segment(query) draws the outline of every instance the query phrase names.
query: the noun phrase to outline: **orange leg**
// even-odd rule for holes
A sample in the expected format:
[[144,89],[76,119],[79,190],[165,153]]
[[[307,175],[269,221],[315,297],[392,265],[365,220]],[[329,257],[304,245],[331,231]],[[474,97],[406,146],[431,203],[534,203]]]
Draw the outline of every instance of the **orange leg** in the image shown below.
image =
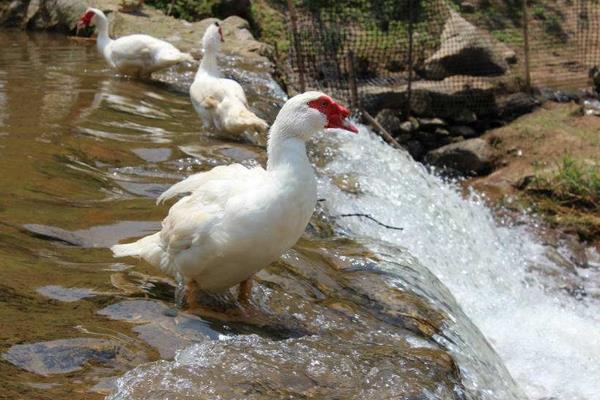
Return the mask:
[[241,282],[239,287],[238,300],[239,302],[245,305],[250,305],[250,301],[252,293],[253,280],[253,276]]
[[198,287],[197,283],[193,280],[191,280],[187,283],[186,288],[186,290],[185,297],[188,309],[194,309],[198,307],[197,298]]

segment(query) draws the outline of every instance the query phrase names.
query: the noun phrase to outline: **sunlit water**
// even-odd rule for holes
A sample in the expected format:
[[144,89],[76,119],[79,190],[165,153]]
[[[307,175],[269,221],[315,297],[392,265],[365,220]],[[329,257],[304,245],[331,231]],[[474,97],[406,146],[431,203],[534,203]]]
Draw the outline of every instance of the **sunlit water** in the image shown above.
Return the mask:
[[338,137],[343,143],[324,170],[325,174],[357,176],[362,195],[348,195],[322,179],[320,187],[321,197],[327,198],[328,210],[334,215],[357,212],[370,214],[386,224],[402,227],[402,231],[388,230],[368,221],[346,218],[337,221],[351,233],[381,239],[404,246],[448,287],[468,315],[473,320],[502,358],[511,373],[531,398],[595,399],[600,393],[600,305],[596,302],[578,301],[564,293],[552,289],[553,283],[528,271],[531,266],[541,265],[550,270],[560,269],[545,256],[546,249],[524,226],[504,226],[498,223],[480,198],[464,199],[456,188],[433,176],[408,156],[392,149],[364,127],[353,141]]
[[[236,357],[235,348],[260,358],[269,353],[281,368],[291,364],[327,382],[327,369],[319,365],[339,365],[339,375],[348,374],[347,385],[357,385],[358,398],[375,398],[409,373],[400,367],[389,376],[340,361],[354,352],[353,343],[338,345],[311,336],[282,342],[245,328],[239,332],[187,315],[175,315],[171,283],[150,276],[153,269],[113,259],[106,247],[122,239],[154,232],[167,209],[155,207],[154,199],[174,181],[217,165],[239,162],[250,165],[264,161],[264,150],[257,146],[234,144],[206,137],[186,94],[194,72],[190,66],[158,75],[156,82],[140,82],[115,76],[98,57],[93,46],[76,44],[60,36],[0,33],[0,182],[3,190],[0,199],[0,323],[3,328],[0,352],[28,349],[26,344],[44,342],[49,349],[57,344],[79,345],[88,343],[80,338],[103,338],[94,345],[120,349],[118,358],[110,366],[62,378],[43,377],[1,361],[0,380],[15,381],[21,386],[7,386],[8,395],[35,398],[39,387],[55,398],[95,398],[114,389],[114,377],[124,375],[114,398],[126,398],[130,387],[150,386],[163,378],[171,391],[183,397],[204,384],[195,374],[209,363],[218,367],[220,355]],[[368,244],[384,262],[377,265],[390,271],[389,284],[419,294],[449,318],[444,332],[435,338],[442,349],[449,349],[460,368],[466,397],[489,400],[521,398],[502,364],[477,330],[481,330],[518,382],[532,399],[547,397],[593,400],[600,391],[600,329],[596,303],[576,300],[556,289],[553,282],[527,269],[540,265],[550,270],[558,269],[545,255],[545,249],[524,226],[500,225],[479,199],[464,200],[456,189],[431,175],[405,155],[391,149],[362,127],[359,136],[329,135],[310,149],[320,176],[320,197],[327,212],[333,216],[351,212],[368,213],[384,223],[404,228],[398,232],[359,218],[336,218],[341,233],[354,238],[369,236]],[[226,69],[246,86],[253,108],[262,116],[271,120],[285,95],[261,68],[235,69],[236,59],[224,58]],[[383,332],[412,348],[427,348],[435,345],[402,332]],[[329,182],[342,176],[358,182],[360,194],[351,195]],[[306,270],[311,264],[299,249],[287,253],[283,261]],[[336,326],[313,309],[316,321],[327,329]],[[259,288],[259,302],[274,296],[268,288]],[[369,332],[363,339],[380,341],[382,332]],[[172,358],[179,351],[176,361],[156,361],[127,372],[140,363]],[[450,398],[450,393],[430,392],[427,398]],[[63,369],[76,372],[80,366],[67,364]],[[476,327],[466,318],[452,297],[457,301]],[[252,379],[251,367],[242,378]],[[390,250],[383,242],[400,246]]]

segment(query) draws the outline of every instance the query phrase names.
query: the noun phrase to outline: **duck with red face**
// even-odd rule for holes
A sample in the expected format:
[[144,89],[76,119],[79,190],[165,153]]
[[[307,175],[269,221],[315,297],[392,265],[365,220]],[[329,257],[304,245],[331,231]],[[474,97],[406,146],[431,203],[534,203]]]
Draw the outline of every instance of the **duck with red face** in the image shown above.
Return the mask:
[[95,8],[88,8],[77,24],[78,31],[90,25],[95,25],[97,32],[97,49],[111,67],[127,75],[147,78],[154,72],[164,69],[185,61],[193,61],[193,57],[187,53],[183,53],[169,43],[148,35],[139,34],[124,36],[114,40],[109,37],[108,30],[108,20],[104,12]]
[[337,129],[356,134],[357,128],[348,121],[349,111],[321,92],[306,92],[288,100],[278,114],[269,132],[267,167],[248,168],[239,164],[216,167],[209,171],[193,175],[171,187],[158,198],[159,202],[181,195],[186,195],[172,206],[167,217],[163,221],[161,231],[132,243],[113,246],[112,250],[117,257],[130,256],[139,257],[168,273],[183,277],[187,284],[188,305],[194,306],[197,288],[207,292],[222,292],[240,283],[239,299],[245,304],[250,300],[252,275],[275,261],[301,237],[313,213],[317,199],[316,177],[306,153],[306,141],[325,129]]

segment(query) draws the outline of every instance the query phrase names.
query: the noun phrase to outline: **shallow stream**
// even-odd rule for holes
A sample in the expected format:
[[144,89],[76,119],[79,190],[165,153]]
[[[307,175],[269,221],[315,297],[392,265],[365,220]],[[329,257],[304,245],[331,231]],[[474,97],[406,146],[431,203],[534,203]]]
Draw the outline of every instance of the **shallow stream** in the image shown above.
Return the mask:
[[[155,206],[154,199],[171,184],[192,173],[237,161],[251,166],[266,161],[263,147],[219,140],[204,132],[186,94],[194,73],[192,65],[157,75],[154,82],[142,82],[120,77],[107,69],[92,43],[75,41],[56,35],[0,31],[0,321],[0,399],[74,399],[226,399],[392,399],[595,399],[600,391],[599,264],[579,268],[566,250],[542,245],[527,219],[520,223],[499,221],[477,196],[465,200],[456,187],[441,181],[403,154],[389,148],[364,127],[355,138],[331,133],[310,144],[310,154],[320,176],[318,210],[304,238],[281,260],[260,273],[252,298],[261,314],[252,318],[224,321],[191,315],[176,307],[174,282],[145,264],[131,259],[114,260],[107,246],[157,230],[169,206]],[[244,65],[240,60],[224,57],[225,72],[243,82],[253,108],[270,121],[286,97],[261,65]],[[336,217],[348,213],[366,213],[402,230],[391,230],[361,217]]]

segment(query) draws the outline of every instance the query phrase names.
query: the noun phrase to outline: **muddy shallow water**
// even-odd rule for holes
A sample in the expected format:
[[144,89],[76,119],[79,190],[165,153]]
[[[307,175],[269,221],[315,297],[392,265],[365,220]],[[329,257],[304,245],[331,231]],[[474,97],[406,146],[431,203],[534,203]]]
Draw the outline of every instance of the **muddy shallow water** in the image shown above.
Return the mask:
[[[575,390],[573,399],[594,392],[593,381],[568,377],[573,387],[537,379],[536,357],[547,353],[543,317],[565,311],[579,327],[587,316],[568,300],[528,288],[537,286],[537,278],[527,275],[528,266],[549,266],[542,246],[524,232],[498,225],[483,204],[462,199],[454,188],[443,184],[409,159],[387,148],[364,128],[352,141],[331,134],[310,145],[310,155],[318,171],[321,202],[304,238],[279,261],[258,274],[253,300],[258,311],[255,315],[231,317],[236,302],[227,297],[214,307],[229,318],[211,318],[188,314],[175,305],[175,281],[132,259],[113,260],[109,245],[156,231],[169,206],[154,206],[155,198],[171,184],[192,173],[234,162],[250,165],[266,162],[262,146],[222,141],[203,131],[186,93],[196,66],[186,66],[157,75],[152,83],[121,78],[105,67],[92,43],[52,35],[5,31],[0,33],[0,227],[0,398],[47,399],[166,399],[324,399],[520,399],[532,394],[558,394],[557,386]],[[263,117],[271,121],[285,95],[269,77],[267,67],[224,56],[221,64],[245,86],[252,107]],[[562,374],[558,360],[595,361],[595,336],[588,348],[561,348],[547,359],[559,365],[550,372]],[[336,214],[365,211],[405,230],[392,232],[365,220],[336,218]],[[564,345],[571,337],[569,332],[548,338],[549,343]],[[504,364],[518,377],[516,385]]]

